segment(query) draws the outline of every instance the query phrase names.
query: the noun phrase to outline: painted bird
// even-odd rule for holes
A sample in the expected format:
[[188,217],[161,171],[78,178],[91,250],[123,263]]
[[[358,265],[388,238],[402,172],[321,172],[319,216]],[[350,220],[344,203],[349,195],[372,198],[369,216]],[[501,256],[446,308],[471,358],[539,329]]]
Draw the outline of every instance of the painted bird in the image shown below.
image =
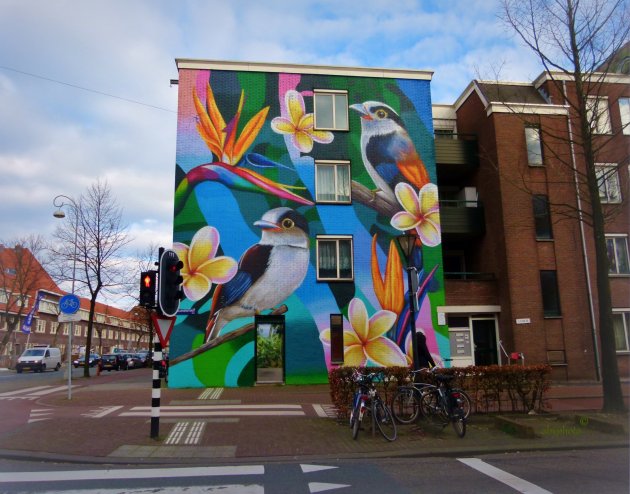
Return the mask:
[[425,165],[418,154],[401,118],[393,108],[381,102],[367,101],[363,103],[350,105],[351,108],[361,114],[361,148],[362,158],[367,171],[377,187],[393,204],[397,203],[394,193],[395,186],[400,182],[408,182],[419,190],[423,186],[430,181]]
[[241,257],[237,272],[229,282],[218,286],[214,294],[210,316],[206,329],[206,341],[216,338],[225,324],[234,319],[258,314],[264,310],[271,309],[291,295],[302,283],[306,275],[309,262],[309,250],[308,225],[304,217],[292,209],[285,207],[268,210],[254,225],[263,229],[260,242],[250,247]]

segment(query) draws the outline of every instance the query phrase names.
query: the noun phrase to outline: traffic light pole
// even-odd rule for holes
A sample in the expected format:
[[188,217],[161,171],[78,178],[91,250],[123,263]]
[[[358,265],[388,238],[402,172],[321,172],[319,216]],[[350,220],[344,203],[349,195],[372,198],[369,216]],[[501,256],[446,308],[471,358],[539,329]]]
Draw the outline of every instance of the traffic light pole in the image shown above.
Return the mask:
[[157,439],[159,435],[160,402],[161,398],[161,379],[159,375],[159,367],[162,360],[162,344],[158,341],[154,344],[153,363],[153,379],[152,392],[151,415],[151,428],[150,437],[153,439]]

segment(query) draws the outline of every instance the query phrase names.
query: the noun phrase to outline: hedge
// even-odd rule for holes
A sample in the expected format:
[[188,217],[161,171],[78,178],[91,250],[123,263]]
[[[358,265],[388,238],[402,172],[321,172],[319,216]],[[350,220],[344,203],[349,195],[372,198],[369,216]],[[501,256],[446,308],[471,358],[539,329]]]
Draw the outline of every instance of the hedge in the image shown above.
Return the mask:
[[[501,412],[521,412],[542,411],[546,408],[545,393],[549,389],[551,368],[547,365],[537,365],[521,366],[513,365],[503,366],[494,365],[490,366],[472,366],[461,368],[438,369],[437,372],[456,376],[451,386],[460,388],[467,392],[472,401],[473,413]],[[386,402],[390,403],[399,386],[410,382],[409,369],[405,367],[348,367],[344,366],[329,370],[329,379],[331,399],[337,411],[338,419],[348,418],[356,386],[352,379],[353,373],[357,370],[365,373],[381,371],[383,376],[376,383],[379,392]],[[416,381],[436,384],[433,374],[427,371],[422,373]]]

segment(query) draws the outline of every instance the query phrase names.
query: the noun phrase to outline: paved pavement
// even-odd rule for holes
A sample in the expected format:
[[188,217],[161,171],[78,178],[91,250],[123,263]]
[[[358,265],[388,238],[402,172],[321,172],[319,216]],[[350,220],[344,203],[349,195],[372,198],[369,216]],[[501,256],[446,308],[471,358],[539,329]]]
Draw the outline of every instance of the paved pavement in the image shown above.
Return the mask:
[[551,449],[628,447],[628,415],[605,415],[592,411],[602,402],[598,387],[590,384],[555,387],[550,391],[552,413],[534,416],[518,415],[471,415],[465,438],[459,439],[450,426],[444,429],[424,423],[398,427],[398,440],[390,443],[368,429],[360,431],[358,439],[353,441],[347,422],[336,420],[327,385],[307,386],[283,386],[267,385],[248,388],[161,389],[159,438],[152,440],[150,421],[152,396],[150,368],[120,373],[107,373],[90,378],[76,378],[70,402],[60,379],[54,385],[0,393],[0,456],[7,458],[34,458],[67,461],[110,463],[217,463],[304,458],[315,459],[329,458],[470,455],[483,453]]

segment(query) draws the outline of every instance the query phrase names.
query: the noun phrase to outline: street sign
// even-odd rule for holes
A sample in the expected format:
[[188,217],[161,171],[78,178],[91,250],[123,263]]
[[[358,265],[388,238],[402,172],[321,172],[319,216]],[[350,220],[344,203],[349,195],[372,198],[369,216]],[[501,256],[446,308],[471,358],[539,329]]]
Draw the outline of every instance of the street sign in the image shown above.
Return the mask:
[[73,294],[67,294],[61,298],[59,302],[59,306],[61,313],[66,314],[73,314],[77,313],[80,307],[80,302],[79,297]]
[[58,322],[62,323],[69,322],[77,322],[82,320],[81,313],[67,314],[61,313],[63,314],[59,314],[58,318]]
[[176,317],[159,316],[152,312],[151,314],[152,321],[162,347],[166,347],[170,338],[170,335],[173,328]]

